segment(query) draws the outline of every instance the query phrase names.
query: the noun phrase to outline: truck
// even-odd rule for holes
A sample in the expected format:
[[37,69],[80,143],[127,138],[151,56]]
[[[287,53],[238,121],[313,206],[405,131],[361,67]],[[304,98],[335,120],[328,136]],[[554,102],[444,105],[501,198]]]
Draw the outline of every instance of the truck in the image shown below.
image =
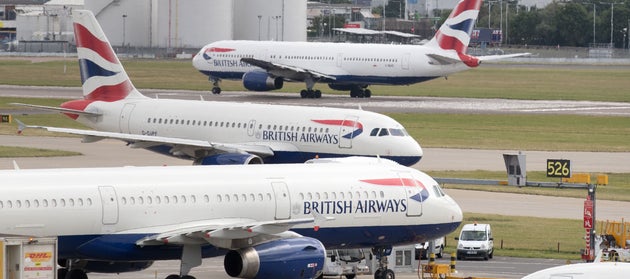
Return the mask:
[[482,258],[486,260],[493,258],[493,238],[490,224],[480,224],[474,223],[472,224],[465,224],[462,229],[459,236],[454,239],[458,240],[457,251],[457,260],[468,258]]
[[[430,254],[429,251],[431,241],[428,241],[423,243],[419,243],[415,245],[415,250],[416,260],[421,259],[428,259]],[[445,246],[445,237],[441,237],[434,240],[432,240],[434,244],[434,248],[433,252],[437,258],[442,258],[443,256],[443,250]]]
[[609,261],[622,262],[630,262],[630,222],[625,222],[622,220],[621,222],[611,221],[604,222],[600,230],[602,234],[596,238],[596,252],[594,261],[597,262]]

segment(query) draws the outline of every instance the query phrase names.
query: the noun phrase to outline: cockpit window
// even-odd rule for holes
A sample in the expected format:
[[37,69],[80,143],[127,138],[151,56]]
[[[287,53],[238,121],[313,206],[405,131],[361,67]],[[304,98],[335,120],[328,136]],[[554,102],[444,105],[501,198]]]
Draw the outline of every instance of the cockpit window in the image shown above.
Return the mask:
[[404,128],[400,129],[396,128],[373,128],[370,133],[370,136],[390,136],[388,135],[395,136],[403,137],[406,136],[410,136]]
[[443,191],[439,185],[435,184],[434,186],[433,184],[433,190],[436,196],[437,197],[441,197],[446,195]]
[[405,134],[404,130],[400,129],[398,129],[390,128],[389,131],[391,135],[396,136],[405,136]]
[[370,136],[376,136],[378,133],[380,129],[381,128],[374,128],[373,130],[372,128],[372,132],[371,130]]

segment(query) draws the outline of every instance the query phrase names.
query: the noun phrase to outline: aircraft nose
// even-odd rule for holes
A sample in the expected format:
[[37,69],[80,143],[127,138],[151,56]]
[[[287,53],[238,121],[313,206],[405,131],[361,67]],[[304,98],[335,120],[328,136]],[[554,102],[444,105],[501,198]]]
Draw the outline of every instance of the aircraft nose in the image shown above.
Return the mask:
[[204,69],[207,64],[208,64],[204,57],[205,49],[206,48],[203,48],[193,57],[192,62],[193,66],[197,69],[200,70]]
[[459,225],[463,220],[463,213],[460,206],[449,196],[447,196],[448,200],[448,210],[449,214],[451,217],[451,222],[456,223]]

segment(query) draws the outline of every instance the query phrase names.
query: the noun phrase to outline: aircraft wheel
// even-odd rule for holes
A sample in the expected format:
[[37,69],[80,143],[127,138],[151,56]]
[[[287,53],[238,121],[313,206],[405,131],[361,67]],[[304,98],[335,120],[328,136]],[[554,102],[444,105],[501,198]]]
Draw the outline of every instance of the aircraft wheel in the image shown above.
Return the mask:
[[181,279],[179,275],[175,274],[171,274],[169,275],[164,279]]
[[68,272],[67,268],[59,268],[57,271],[57,278],[60,279],[65,279],[68,273]]
[[315,98],[321,98],[322,92],[319,90],[315,90]]
[[370,98],[371,96],[371,90],[367,89],[366,89],[364,93],[365,98]]
[[71,269],[73,270],[69,270],[65,278],[68,279],[88,279],[87,275],[83,270],[77,269]]
[[221,92],[221,88],[219,87],[213,87],[212,89],[212,93],[215,94],[220,94]]
[[358,97],[358,90],[355,89],[351,89],[350,93],[350,97],[354,98]]
[[363,90],[359,90],[357,93],[357,97],[360,98],[364,98],[365,96],[365,92]]
[[381,276],[383,272],[382,269],[377,269],[374,273],[374,279],[382,279],[382,277]]
[[189,275],[185,275],[180,278],[182,279],[197,279],[193,276]]
[[346,279],[354,279],[356,276],[356,274],[349,274],[345,275]]
[[391,269],[387,269],[381,273],[381,278],[384,279],[395,279],[395,273]]
[[301,90],[300,93],[301,98],[307,98],[308,96],[308,92],[305,90]]

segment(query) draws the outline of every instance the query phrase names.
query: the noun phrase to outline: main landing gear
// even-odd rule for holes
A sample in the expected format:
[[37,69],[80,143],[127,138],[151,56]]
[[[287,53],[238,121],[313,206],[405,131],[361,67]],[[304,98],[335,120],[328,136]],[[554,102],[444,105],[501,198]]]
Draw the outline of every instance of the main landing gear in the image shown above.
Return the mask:
[[350,96],[353,98],[370,98],[371,96],[371,92],[370,90],[366,88],[362,88],[357,86],[358,87],[353,87],[350,91]]
[[391,253],[392,247],[388,246],[386,247],[376,247],[372,249],[373,253],[378,261],[379,267],[375,270],[374,275],[374,279],[395,279],[395,274],[393,270],[387,268],[387,263],[388,265],[387,255]]
[[308,87],[304,90],[301,90],[300,94],[301,98],[321,98],[321,91],[319,90],[313,90],[313,88],[315,83],[314,79],[310,76],[307,76],[304,81],[306,83],[306,87]]
[[321,98],[321,91],[319,90],[311,90],[313,89],[308,90],[304,89],[306,90],[301,90],[300,94],[301,98]]
[[182,255],[180,267],[180,275],[174,274],[169,275],[164,279],[196,279],[196,278],[188,274],[192,268],[199,266],[202,262],[201,251],[201,245],[184,245],[182,251]]

